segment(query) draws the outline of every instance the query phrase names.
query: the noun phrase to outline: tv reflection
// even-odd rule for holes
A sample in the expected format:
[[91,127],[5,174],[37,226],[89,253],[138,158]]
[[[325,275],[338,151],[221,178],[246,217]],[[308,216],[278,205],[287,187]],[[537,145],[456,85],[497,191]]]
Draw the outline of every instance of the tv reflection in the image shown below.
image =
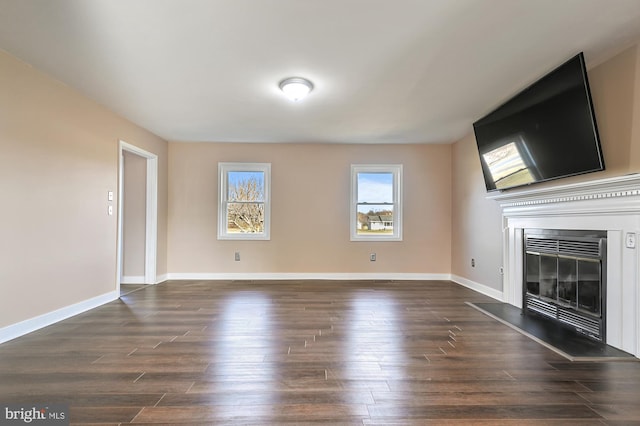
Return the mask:
[[496,189],[501,189],[528,184],[537,181],[535,164],[530,154],[525,140],[521,134],[517,134],[502,140],[499,146],[486,153],[481,155],[490,173],[495,185]]

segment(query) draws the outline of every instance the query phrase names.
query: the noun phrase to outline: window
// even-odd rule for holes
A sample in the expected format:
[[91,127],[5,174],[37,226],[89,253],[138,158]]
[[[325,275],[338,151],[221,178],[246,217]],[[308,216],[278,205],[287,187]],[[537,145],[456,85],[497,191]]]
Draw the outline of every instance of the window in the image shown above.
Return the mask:
[[402,210],[401,195],[402,165],[351,165],[351,191],[350,228],[352,241],[402,241]]
[[219,200],[218,223],[218,239],[259,240],[270,240],[270,173],[271,167],[270,163],[219,163]]

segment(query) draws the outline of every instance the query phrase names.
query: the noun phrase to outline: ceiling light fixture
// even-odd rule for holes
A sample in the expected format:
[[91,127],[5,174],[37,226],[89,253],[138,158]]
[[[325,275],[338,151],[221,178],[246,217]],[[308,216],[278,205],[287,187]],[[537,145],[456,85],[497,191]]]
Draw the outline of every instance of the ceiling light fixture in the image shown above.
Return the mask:
[[290,100],[294,101],[298,101],[302,99],[308,95],[314,87],[312,83],[308,80],[300,77],[290,77],[280,82],[279,86],[282,91]]

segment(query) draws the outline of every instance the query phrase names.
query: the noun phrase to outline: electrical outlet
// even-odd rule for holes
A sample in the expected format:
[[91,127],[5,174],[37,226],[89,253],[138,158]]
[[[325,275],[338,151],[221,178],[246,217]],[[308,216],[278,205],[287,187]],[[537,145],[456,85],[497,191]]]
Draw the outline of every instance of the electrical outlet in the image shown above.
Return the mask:
[[473,257],[471,260],[471,266],[474,267],[475,267],[475,260]]
[[234,257],[235,261],[240,261],[240,253],[237,251],[236,250]]
[[372,262],[376,261],[376,253],[371,253],[370,256],[370,261]]
[[634,249],[636,246],[636,237],[635,233],[628,232],[626,235],[626,240],[625,238],[626,246],[627,248]]

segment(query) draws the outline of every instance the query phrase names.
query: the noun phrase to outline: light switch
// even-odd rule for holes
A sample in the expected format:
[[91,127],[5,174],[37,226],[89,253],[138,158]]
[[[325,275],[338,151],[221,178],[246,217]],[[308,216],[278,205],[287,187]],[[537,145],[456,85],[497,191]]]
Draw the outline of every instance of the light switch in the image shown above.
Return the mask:
[[108,191],[108,201],[113,201],[114,194],[113,191]]
[[626,234],[626,240],[625,238],[627,248],[634,249],[636,246],[636,237],[635,233],[632,233],[630,232]]
[[113,207],[114,206],[110,205],[108,207],[108,215],[112,216],[113,214]]

